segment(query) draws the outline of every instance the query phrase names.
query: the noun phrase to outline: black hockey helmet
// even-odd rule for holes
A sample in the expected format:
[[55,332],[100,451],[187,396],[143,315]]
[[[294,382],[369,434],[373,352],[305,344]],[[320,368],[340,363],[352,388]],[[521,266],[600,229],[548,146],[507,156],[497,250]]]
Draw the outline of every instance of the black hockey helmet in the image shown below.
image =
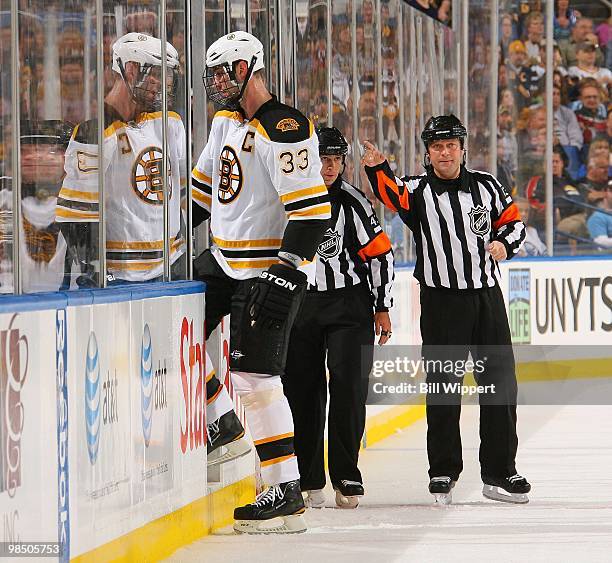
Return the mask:
[[427,150],[430,143],[438,140],[459,138],[462,149],[467,135],[467,131],[465,127],[459,119],[453,114],[448,115],[432,116],[427,122],[421,134],[421,138]]
[[21,144],[53,145],[60,149],[65,151],[70,140],[74,127],[71,123],[66,122],[59,120],[42,120],[38,121],[30,120],[23,120],[20,125],[20,134]]
[[319,155],[335,155],[346,156],[348,153],[348,143],[340,131],[335,127],[318,127],[316,131],[319,141]]

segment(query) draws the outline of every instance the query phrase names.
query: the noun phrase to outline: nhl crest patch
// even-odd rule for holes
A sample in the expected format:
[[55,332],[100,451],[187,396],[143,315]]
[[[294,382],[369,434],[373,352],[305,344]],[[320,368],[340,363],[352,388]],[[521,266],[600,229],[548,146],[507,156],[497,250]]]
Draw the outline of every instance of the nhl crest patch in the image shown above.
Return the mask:
[[291,118],[285,118],[277,123],[276,128],[277,129],[283,132],[290,131],[294,131],[299,129],[299,124],[295,119]]
[[328,260],[339,254],[341,247],[341,238],[339,233],[330,228],[328,228],[324,236],[323,240],[320,244],[317,250],[317,254],[324,260]]
[[475,235],[483,237],[490,231],[491,227],[489,211],[483,206],[478,206],[472,208],[468,214],[470,219],[470,228]]

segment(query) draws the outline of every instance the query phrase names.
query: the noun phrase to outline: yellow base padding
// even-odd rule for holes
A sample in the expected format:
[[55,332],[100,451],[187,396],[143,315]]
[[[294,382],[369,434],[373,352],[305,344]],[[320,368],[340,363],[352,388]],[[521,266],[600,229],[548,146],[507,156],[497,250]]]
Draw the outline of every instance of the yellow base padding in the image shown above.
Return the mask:
[[71,561],[84,562],[150,562],[162,560],[178,549],[211,533],[215,530],[228,525],[233,521],[233,508],[253,501],[255,496],[255,476],[250,476],[240,481],[225,487],[195,501],[184,507],[164,516],[95,549],[76,557]]
[[415,404],[413,405],[403,405],[395,406],[381,413],[374,415],[367,419],[366,424],[366,429],[363,442],[364,447],[370,447],[374,444],[390,436],[398,431],[407,427],[425,416],[425,404]]

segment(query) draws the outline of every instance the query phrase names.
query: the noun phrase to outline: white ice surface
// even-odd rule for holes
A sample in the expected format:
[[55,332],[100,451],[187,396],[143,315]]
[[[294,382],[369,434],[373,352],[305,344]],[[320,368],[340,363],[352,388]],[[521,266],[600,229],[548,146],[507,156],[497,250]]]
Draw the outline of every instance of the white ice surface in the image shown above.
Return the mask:
[[365,481],[366,495],[357,510],[334,509],[332,489],[327,488],[328,508],[308,511],[306,515],[310,529],[307,533],[293,536],[240,536],[227,528],[177,551],[168,562],[323,562],[380,563],[390,561],[418,563],[437,562],[605,562],[612,563],[612,406],[521,406],[518,411],[519,449],[517,468],[533,484],[529,505],[512,505],[490,501],[482,497],[478,461],[478,408],[464,405],[462,415],[462,435],[464,447],[464,471],[454,490],[454,504],[449,507],[432,507],[432,498],[427,491],[427,464],[425,446],[425,421],[420,422],[362,452],[360,464]]

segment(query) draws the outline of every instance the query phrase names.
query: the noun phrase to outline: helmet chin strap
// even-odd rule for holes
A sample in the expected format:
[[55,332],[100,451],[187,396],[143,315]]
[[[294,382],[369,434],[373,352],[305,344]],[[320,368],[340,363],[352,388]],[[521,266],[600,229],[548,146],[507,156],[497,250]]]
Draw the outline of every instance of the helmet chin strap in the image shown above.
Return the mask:
[[[227,102],[226,107],[234,111],[238,111],[241,109],[240,102],[243,96],[246,89],[247,84],[252,74],[254,67],[256,63],[256,57],[255,54],[252,58],[248,68],[247,73],[244,79],[240,90],[237,96],[233,99]],[[233,79],[237,82],[234,68],[232,72],[234,75]]]

